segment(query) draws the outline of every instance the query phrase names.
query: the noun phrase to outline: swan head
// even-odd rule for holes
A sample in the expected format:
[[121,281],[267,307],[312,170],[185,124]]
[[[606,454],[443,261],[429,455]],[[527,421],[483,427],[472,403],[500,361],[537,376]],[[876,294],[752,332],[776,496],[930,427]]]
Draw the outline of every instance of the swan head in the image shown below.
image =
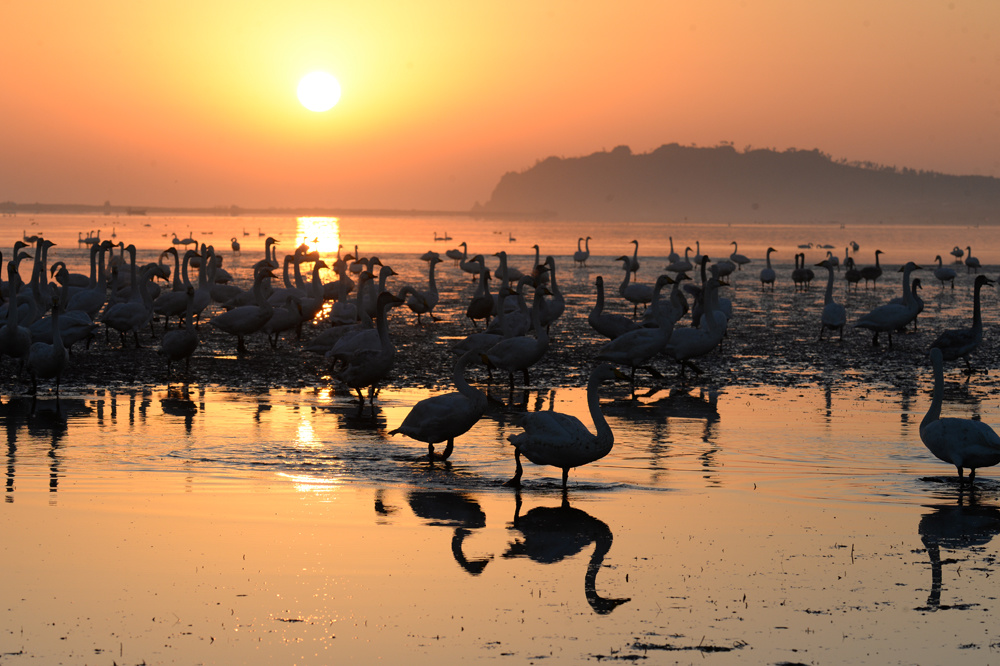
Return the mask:
[[997,284],[985,275],[978,275],[975,280],[974,285],[977,287],[985,285],[992,285]]
[[908,262],[896,272],[904,272],[908,270],[919,270],[923,268],[911,261]]

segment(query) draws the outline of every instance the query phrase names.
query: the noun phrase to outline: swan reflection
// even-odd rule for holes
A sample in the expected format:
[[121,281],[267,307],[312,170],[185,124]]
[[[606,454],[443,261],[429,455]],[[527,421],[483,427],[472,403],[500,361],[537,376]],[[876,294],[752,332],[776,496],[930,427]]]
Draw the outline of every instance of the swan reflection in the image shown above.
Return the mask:
[[961,494],[957,504],[943,504],[928,506],[931,511],[921,517],[918,528],[920,538],[927,550],[932,569],[932,583],[926,606],[916,610],[943,610],[956,606],[940,604],[943,585],[943,565],[959,563],[963,560],[950,558],[942,559],[940,549],[957,550],[975,550],[989,543],[1000,531],[1000,510],[996,506],[978,505],[974,494],[970,494],[968,503]]
[[189,387],[186,385],[178,387],[168,387],[166,395],[161,400],[161,410],[165,415],[176,416],[184,419],[185,431],[190,435],[192,431],[193,421],[198,412],[198,406],[191,398]]
[[17,398],[11,397],[5,404],[0,402],[0,421],[7,433],[7,460],[5,475],[6,501],[12,503],[19,457],[20,432],[25,428],[29,441],[48,441],[49,492],[56,492],[62,475],[62,460],[60,455],[62,443],[69,431],[69,420],[89,416],[93,410],[85,401],[63,399]]
[[586,570],[584,581],[585,596],[592,609],[599,614],[608,614],[620,605],[628,602],[631,598],[613,598],[599,595],[596,589],[596,578],[612,545],[613,535],[608,525],[579,509],[571,507],[565,494],[559,507],[537,507],[528,511],[524,516],[519,515],[522,503],[519,491],[516,495],[515,513],[511,529],[521,532],[521,537],[511,541],[502,556],[506,558],[528,557],[533,561],[544,564],[552,564],[577,554],[593,542],[595,546]]
[[467,558],[463,550],[463,543],[473,530],[486,527],[486,516],[478,502],[463,493],[446,491],[411,491],[408,495],[408,502],[414,514],[431,522],[427,524],[455,528],[451,544],[454,559],[465,571],[474,576],[481,574],[493,556],[474,559]]

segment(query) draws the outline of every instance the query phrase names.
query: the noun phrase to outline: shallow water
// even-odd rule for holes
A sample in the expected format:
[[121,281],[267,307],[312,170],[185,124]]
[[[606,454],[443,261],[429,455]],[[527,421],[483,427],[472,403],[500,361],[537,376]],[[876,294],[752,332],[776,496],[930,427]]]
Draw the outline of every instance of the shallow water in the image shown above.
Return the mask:
[[[973,493],[957,484],[954,470],[931,457],[919,440],[918,425],[928,404],[931,376],[923,352],[940,329],[967,324],[973,277],[960,271],[956,290],[942,289],[926,275],[919,331],[897,337],[893,350],[871,348],[869,335],[851,330],[842,342],[816,343],[821,287],[795,294],[786,276],[772,295],[759,290],[760,255],[740,237],[754,262],[731,279],[735,314],[723,350],[702,363],[705,374],[680,383],[675,369],[660,361],[661,381],[640,373],[634,399],[626,382],[606,383],[600,394],[617,443],[609,457],[573,471],[564,507],[557,470],[527,465],[521,494],[502,486],[514,471],[508,437],[519,411],[557,409],[588,419],[583,385],[598,338],[585,325],[596,274],[613,284],[622,271],[607,251],[579,269],[560,259],[559,284],[567,299],[567,316],[553,327],[553,347],[526,388],[488,387],[497,403],[458,443],[449,463],[427,464],[424,444],[389,434],[416,400],[449,389],[447,345],[471,330],[461,319],[472,286],[450,261],[440,265],[441,321],[417,327],[403,310],[391,316],[400,354],[398,373],[364,412],[292,338],[275,350],[254,340],[249,358],[233,358],[231,342],[206,332],[190,373],[167,374],[153,352],[101,339],[76,354],[60,400],[47,387],[33,400],[20,380],[4,378],[0,423],[7,433],[0,565],[8,574],[1,605],[0,653],[7,661],[133,663],[302,662],[463,659],[568,662],[589,659],[779,663],[985,663],[993,659],[1000,637],[992,622],[1000,493],[993,469],[982,470]],[[996,294],[984,290],[986,339],[972,380],[947,369],[946,414],[997,422]],[[847,295],[838,279],[837,295],[854,317],[899,291],[898,276],[888,271],[878,290]],[[415,253],[377,252],[400,273],[397,285],[427,278]],[[937,255],[955,243],[915,227],[898,234],[893,250],[914,243]],[[788,243],[778,274],[789,273],[793,241],[820,239],[820,234],[769,230]],[[259,254],[245,250],[225,260],[242,281]],[[422,229],[446,229],[457,241],[457,220],[421,220]],[[643,281],[666,260],[644,255]],[[411,225],[388,235],[400,244],[416,234]],[[145,256],[160,249],[153,225]],[[485,391],[487,378],[477,369],[469,375]]]

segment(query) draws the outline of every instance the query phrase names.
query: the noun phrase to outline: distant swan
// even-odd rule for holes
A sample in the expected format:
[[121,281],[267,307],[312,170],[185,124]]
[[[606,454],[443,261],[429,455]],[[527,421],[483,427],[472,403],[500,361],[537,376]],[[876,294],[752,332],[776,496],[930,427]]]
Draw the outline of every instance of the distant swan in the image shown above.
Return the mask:
[[943,288],[946,281],[950,281],[952,289],[954,289],[954,281],[957,276],[956,272],[953,268],[944,266],[940,255],[936,255],[935,260],[938,264],[938,266],[934,271],[934,277],[940,281]]

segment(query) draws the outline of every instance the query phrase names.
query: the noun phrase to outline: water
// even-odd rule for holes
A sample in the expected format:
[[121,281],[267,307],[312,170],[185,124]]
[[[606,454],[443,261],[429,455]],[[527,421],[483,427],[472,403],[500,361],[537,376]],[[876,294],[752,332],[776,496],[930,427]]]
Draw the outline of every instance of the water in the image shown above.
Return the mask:
[[[232,348],[206,331],[191,374],[168,377],[153,353],[98,340],[73,360],[77,367],[105,369],[70,379],[58,402],[47,388],[33,401],[16,380],[4,379],[0,423],[7,433],[0,565],[10,574],[3,593],[0,653],[53,661],[138,663],[406,661],[433,663],[455,659],[573,662],[606,658],[728,662],[984,663],[1000,640],[988,620],[1000,522],[1000,484],[993,469],[982,470],[974,493],[957,484],[954,469],[932,458],[919,441],[918,426],[929,401],[930,373],[922,354],[940,329],[968,324],[972,276],[960,270],[956,289],[940,288],[924,271],[926,307],[917,332],[898,336],[893,350],[871,349],[869,334],[849,330],[843,343],[816,343],[822,288],[795,294],[787,277],[798,243],[861,244],[860,257],[882,248],[886,274],[876,291],[847,294],[838,275],[836,295],[854,317],[899,292],[898,264],[971,244],[990,275],[996,275],[995,230],[923,226],[821,227],[629,225],[610,243],[597,225],[428,219],[323,220],[117,217],[113,232],[149,259],[191,229],[223,250],[227,266],[242,283],[263,253],[263,232],[279,238],[281,253],[336,227],[339,242],[397,267],[397,284],[427,282],[421,252],[448,249],[464,240],[478,252],[512,251],[516,264],[528,266],[534,242],[556,257],[568,315],[554,327],[552,348],[526,390],[489,387],[498,402],[458,443],[449,463],[427,464],[424,444],[389,434],[418,399],[450,389],[447,346],[470,330],[462,320],[472,285],[450,260],[439,265],[440,321],[417,328],[404,310],[392,314],[400,358],[398,375],[380,394],[375,411],[363,410],[289,339],[276,351],[255,340],[250,358],[227,360]],[[557,470],[527,465],[521,494],[502,486],[514,471],[508,435],[517,432],[517,411],[553,409],[577,415],[589,425],[583,386],[598,339],[584,322],[598,273],[612,285],[623,273],[614,258],[640,240],[641,280],[650,282],[670,249],[663,232],[674,235],[676,250],[700,238],[703,253],[729,254],[731,239],[755,262],[733,276],[728,293],[736,313],[722,352],[703,361],[704,375],[681,383],[675,369],[661,362],[662,382],[640,373],[635,399],[624,381],[602,386],[602,409],[617,438],[610,456],[572,472],[565,507]],[[996,293],[984,289],[986,339],[970,381],[948,368],[945,413],[997,424]],[[82,271],[86,254],[75,238],[106,220],[39,216],[25,224],[58,242],[51,255]],[[777,248],[778,289],[763,294],[755,280],[767,245]],[[593,235],[589,267],[573,268],[569,258],[579,236]],[[280,363],[296,368],[263,382],[232,382]],[[142,373],[122,380],[111,367],[132,365]],[[244,248],[239,256],[225,250],[234,234]],[[609,307],[625,313],[631,308],[609,295]],[[810,263],[826,252],[806,249]],[[432,241],[447,230],[451,243]],[[486,389],[479,370],[469,376]]]

